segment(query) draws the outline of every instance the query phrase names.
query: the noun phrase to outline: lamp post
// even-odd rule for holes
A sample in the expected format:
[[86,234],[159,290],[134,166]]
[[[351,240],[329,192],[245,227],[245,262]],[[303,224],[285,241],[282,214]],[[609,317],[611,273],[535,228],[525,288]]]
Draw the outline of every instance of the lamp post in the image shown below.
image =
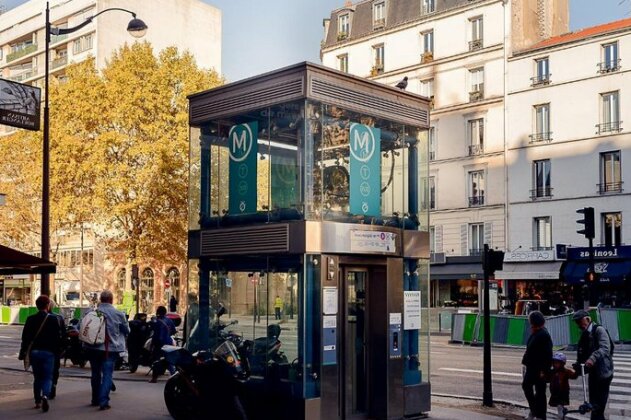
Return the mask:
[[[128,10],[120,8],[108,8],[88,18],[80,24],[70,28],[57,28],[51,26],[49,2],[47,2],[45,16],[45,89],[44,112],[43,145],[42,205],[41,250],[42,258],[47,260],[50,255],[49,210],[49,177],[50,173],[49,164],[50,139],[49,130],[50,126],[49,113],[49,65],[50,45],[51,35],[62,35],[72,33],[84,27],[93,21],[94,18],[106,12],[116,10],[125,12],[131,14],[133,18],[128,24],[127,31],[134,37],[139,38],[144,36],[148,28],[144,22],[136,17],[136,14]],[[41,294],[50,295],[50,281],[49,274],[41,274]]]

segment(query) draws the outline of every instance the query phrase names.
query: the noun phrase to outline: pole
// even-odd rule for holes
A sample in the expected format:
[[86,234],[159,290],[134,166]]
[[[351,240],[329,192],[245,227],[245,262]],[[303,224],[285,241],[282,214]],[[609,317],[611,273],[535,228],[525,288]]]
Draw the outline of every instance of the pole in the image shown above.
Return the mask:
[[80,298],[79,302],[79,306],[81,306],[83,289],[83,284],[84,268],[83,263],[84,241],[84,233],[83,222],[81,222],[81,252],[80,269],[79,290],[79,294]]
[[489,254],[489,248],[488,244],[484,244],[484,297],[484,339],[483,368],[483,405],[489,407],[493,407],[492,381],[491,374],[491,354],[490,331],[490,318],[489,285],[489,271],[490,267]]
[[587,310],[589,309],[591,299],[593,299],[594,295],[595,284],[594,284],[597,280],[595,274],[594,259],[593,238],[588,238],[589,244],[589,270],[593,277],[594,281],[586,281],[587,293],[586,299],[584,301],[584,309]]
[[[45,26],[45,90],[44,113],[43,150],[42,183],[42,212],[41,235],[41,254],[43,259],[49,260],[50,256],[49,217],[49,127],[50,123],[49,118],[49,61],[50,27],[51,29],[49,2],[47,2],[45,15],[46,19]],[[50,277],[47,272],[41,275],[41,294],[46,295],[50,295]]]

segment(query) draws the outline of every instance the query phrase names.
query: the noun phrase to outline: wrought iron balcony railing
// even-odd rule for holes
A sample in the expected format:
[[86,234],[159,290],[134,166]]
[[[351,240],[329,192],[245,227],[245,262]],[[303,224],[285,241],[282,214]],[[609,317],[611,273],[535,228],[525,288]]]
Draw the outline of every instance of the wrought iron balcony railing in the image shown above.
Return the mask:
[[468,154],[469,156],[473,156],[482,155],[484,151],[483,145],[481,144],[473,144],[468,146]]
[[480,101],[480,100],[484,99],[484,92],[483,87],[481,84],[478,89],[473,91],[469,92],[469,101],[472,102]]
[[534,133],[530,135],[529,134],[530,142],[531,143],[535,143],[544,141],[548,141],[548,142],[552,140],[552,132],[541,132],[537,133]]
[[483,39],[477,39],[475,40],[469,41],[469,51],[473,51],[478,50],[483,48]]
[[596,125],[597,130],[597,134],[609,133],[622,131],[622,121],[612,121],[614,122],[601,123]]
[[550,83],[550,78],[551,74],[543,74],[545,75],[540,75],[533,77],[531,77],[531,86],[535,87],[536,86],[546,85]]
[[532,200],[540,199],[544,198],[548,198],[552,197],[552,188],[550,187],[540,187],[530,190],[530,196]]
[[484,195],[479,195],[477,196],[469,197],[469,207],[481,206],[484,205],[485,199]]
[[614,72],[619,70],[621,66],[620,65],[621,59],[616,59],[618,60],[610,60],[599,63],[598,64],[598,72],[602,74],[607,73]]
[[601,194],[616,192],[618,193],[623,191],[622,186],[623,182],[619,181],[617,182],[610,182],[602,183],[598,184],[598,192]]

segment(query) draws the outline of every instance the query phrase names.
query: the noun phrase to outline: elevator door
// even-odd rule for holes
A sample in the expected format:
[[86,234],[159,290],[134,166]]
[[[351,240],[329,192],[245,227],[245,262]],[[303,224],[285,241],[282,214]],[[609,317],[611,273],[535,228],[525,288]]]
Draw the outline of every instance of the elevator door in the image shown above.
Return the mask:
[[344,349],[343,374],[339,376],[343,383],[340,383],[343,418],[381,418],[385,415],[387,382],[386,367],[387,363],[386,324],[386,297],[387,293],[385,269],[380,267],[361,268],[357,267],[349,267],[344,270],[343,300],[343,335]]

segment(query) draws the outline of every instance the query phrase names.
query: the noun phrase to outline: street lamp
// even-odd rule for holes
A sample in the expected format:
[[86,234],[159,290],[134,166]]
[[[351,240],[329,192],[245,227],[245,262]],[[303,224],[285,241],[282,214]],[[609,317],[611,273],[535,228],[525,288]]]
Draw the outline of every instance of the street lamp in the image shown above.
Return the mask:
[[[49,213],[49,176],[50,172],[49,167],[49,148],[50,139],[49,130],[50,126],[49,113],[49,71],[50,35],[63,35],[72,33],[84,27],[93,21],[94,18],[106,12],[116,10],[125,12],[131,14],[133,18],[128,24],[127,31],[134,37],[139,38],[144,36],[148,28],[144,22],[136,17],[136,14],[128,10],[120,8],[109,8],[102,11],[87,19],[79,25],[69,28],[60,28],[52,27],[50,21],[50,15],[49,2],[47,2],[45,16],[46,20],[45,31],[45,90],[44,113],[43,152],[42,219],[41,244],[42,258],[48,259],[50,255]],[[49,274],[41,274],[41,294],[50,295],[50,283]]]

